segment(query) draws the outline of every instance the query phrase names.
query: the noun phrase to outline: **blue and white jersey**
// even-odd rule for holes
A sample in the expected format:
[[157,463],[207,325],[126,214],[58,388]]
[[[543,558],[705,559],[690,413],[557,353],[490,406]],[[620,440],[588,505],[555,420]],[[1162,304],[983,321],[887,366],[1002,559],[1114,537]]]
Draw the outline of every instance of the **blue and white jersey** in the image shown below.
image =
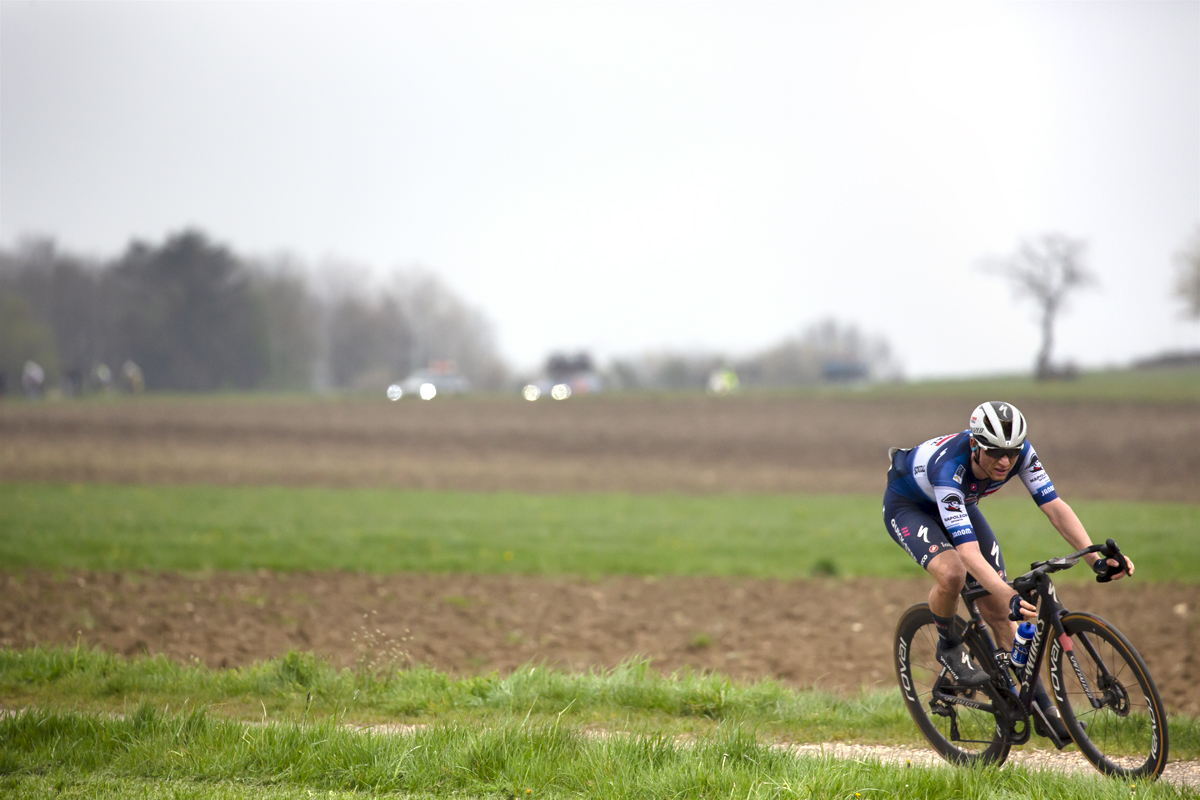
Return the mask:
[[1019,475],[1026,488],[1039,506],[1056,499],[1057,494],[1032,445],[1026,440],[1014,466],[1003,481],[976,478],[971,469],[970,430],[928,440],[908,452],[905,462],[907,474],[892,483],[889,487],[915,503],[928,513],[936,509],[953,545],[976,540],[976,536],[966,508],[980,499],[997,491],[1015,476]]

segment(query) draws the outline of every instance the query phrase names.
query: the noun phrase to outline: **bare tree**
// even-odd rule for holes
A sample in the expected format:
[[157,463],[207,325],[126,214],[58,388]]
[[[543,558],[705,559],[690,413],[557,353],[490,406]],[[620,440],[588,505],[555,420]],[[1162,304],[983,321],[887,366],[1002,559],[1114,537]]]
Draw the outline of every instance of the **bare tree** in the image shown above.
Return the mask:
[[1186,304],[1185,314],[1189,317],[1200,320],[1200,225],[1198,225],[1186,245],[1176,256],[1177,272],[1176,293]]
[[1084,266],[1083,257],[1086,246],[1084,242],[1056,233],[1050,233],[1022,243],[1015,254],[990,265],[990,269],[1009,280],[1018,299],[1031,299],[1037,307],[1041,332],[1041,344],[1035,361],[1035,379],[1045,380],[1056,376],[1051,357],[1054,340],[1054,326],[1058,316],[1064,309],[1068,295],[1075,290],[1097,284],[1096,277]]

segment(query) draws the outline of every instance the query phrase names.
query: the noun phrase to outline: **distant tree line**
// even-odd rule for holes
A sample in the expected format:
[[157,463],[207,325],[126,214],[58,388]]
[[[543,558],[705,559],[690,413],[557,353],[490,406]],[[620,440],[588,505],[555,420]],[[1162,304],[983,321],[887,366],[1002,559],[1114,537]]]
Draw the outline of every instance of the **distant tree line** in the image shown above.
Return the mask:
[[433,361],[452,361],[477,388],[495,388],[503,384],[507,370],[496,350],[490,323],[435,277],[419,271],[400,275],[388,286],[372,288],[361,282],[317,289],[308,273],[283,260],[267,261],[246,258],[195,229],[170,236],[159,245],[133,241],[122,255],[109,260],[91,259],[62,250],[51,239],[29,240],[10,250],[0,248],[0,371],[12,391],[27,361],[36,361],[45,371],[47,384],[77,390],[86,388],[100,369],[115,370],[128,361],[138,365],[147,390],[186,392],[237,389],[309,390],[315,388],[376,389]]
[[606,379],[615,387],[629,389],[661,389],[674,390],[704,387],[715,370],[731,370],[735,372],[742,387],[753,388],[791,387],[843,383],[860,383],[899,380],[903,374],[884,338],[865,334],[852,324],[827,319],[807,327],[772,346],[742,357],[733,357],[716,353],[666,353],[614,359],[606,371]]

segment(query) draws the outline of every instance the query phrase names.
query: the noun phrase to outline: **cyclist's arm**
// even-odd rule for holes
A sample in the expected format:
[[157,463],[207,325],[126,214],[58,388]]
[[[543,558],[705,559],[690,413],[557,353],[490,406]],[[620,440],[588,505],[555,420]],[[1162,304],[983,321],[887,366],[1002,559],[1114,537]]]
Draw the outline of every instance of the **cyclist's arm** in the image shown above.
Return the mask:
[[[956,545],[955,550],[971,575],[975,577],[979,584],[993,596],[1002,599],[1007,606],[1015,592],[995,570],[983,555],[977,541],[969,541]],[[1026,601],[1021,600],[1022,612],[1026,619],[1036,618],[1037,608]]]
[[996,571],[983,555],[977,541],[969,541],[956,545],[955,549],[970,574],[992,595],[1007,601],[1015,592]]
[[[1080,550],[1090,546],[1092,542],[1083,525],[1071,507],[1060,498],[1055,499],[1045,503],[1040,507],[1055,528],[1074,550]],[[1129,558],[1125,557],[1127,571],[1131,576],[1134,571],[1134,564]],[[1088,554],[1085,558],[1091,565],[1101,557],[1097,554]],[[1117,566],[1117,562],[1112,558],[1107,561],[1113,566]],[[1127,573],[1119,573],[1114,579],[1121,579]]]

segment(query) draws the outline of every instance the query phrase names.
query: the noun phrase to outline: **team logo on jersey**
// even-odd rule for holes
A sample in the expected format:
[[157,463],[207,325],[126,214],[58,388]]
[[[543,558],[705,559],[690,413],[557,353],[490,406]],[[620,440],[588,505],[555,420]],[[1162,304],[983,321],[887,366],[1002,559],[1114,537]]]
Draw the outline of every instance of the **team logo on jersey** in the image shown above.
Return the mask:
[[1029,472],[1033,473],[1043,471],[1043,467],[1041,466],[1039,457],[1035,453],[1032,457],[1028,467]]
[[961,485],[963,477],[965,473],[965,466],[960,465],[956,471],[953,477],[954,482]]
[[946,496],[942,501],[945,506],[947,511],[958,513],[961,513],[963,509],[962,507],[963,499],[958,494],[952,493]]

